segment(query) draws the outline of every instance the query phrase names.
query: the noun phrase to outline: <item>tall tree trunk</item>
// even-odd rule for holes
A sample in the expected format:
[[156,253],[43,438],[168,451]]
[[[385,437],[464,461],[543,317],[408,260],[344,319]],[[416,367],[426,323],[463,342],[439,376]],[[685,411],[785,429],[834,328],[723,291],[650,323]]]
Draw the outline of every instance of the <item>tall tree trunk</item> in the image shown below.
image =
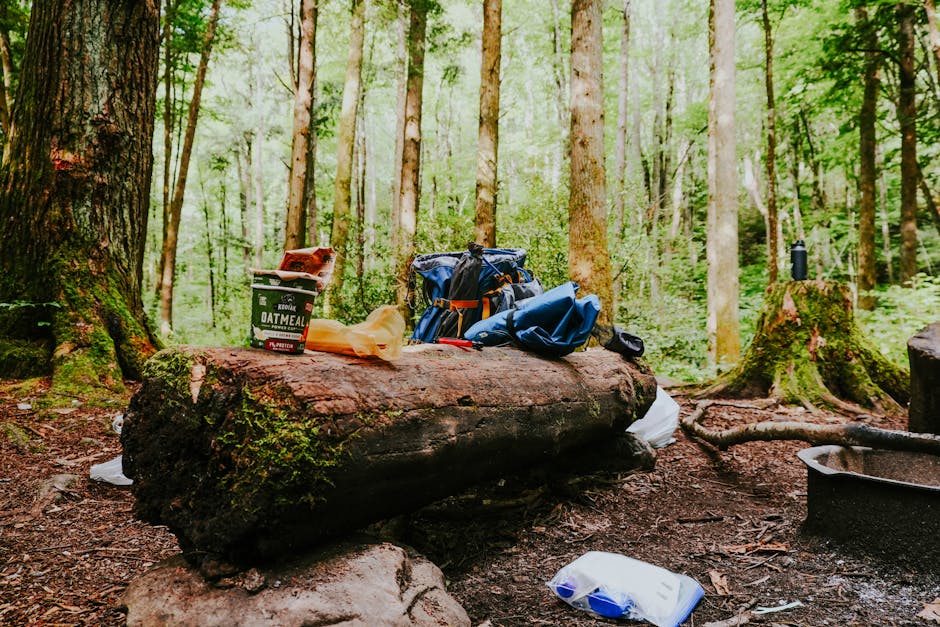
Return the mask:
[[866,47],[865,59],[863,99],[859,114],[859,138],[860,154],[859,177],[858,270],[858,289],[860,293],[858,303],[859,309],[870,310],[875,307],[875,298],[866,293],[874,289],[876,284],[875,251],[876,176],[876,141],[877,101],[880,84],[879,72],[880,56],[877,50],[878,45],[875,25],[870,21],[867,10],[863,5],[855,9],[857,26],[862,31]]
[[318,132],[317,115],[318,108],[317,91],[316,38],[319,9],[319,0],[315,0],[313,4],[313,31],[310,46],[314,53],[311,82],[310,83],[309,116],[311,123],[307,137],[306,175],[304,185],[304,197],[303,204],[306,211],[307,239],[308,245],[315,246],[319,244],[318,229],[318,208],[316,192],[316,165]]
[[407,305],[410,264],[415,254],[415,241],[420,195],[421,121],[426,28],[428,7],[427,0],[410,0],[410,10],[408,34],[408,59],[405,107],[405,121],[403,141],[401,182],[400,191],[400,231],[399,244],[396,250],[396,301],[407,321],[411,316]]
[[602,26],[602,0],[572,0],[570,108],[571,122],[570,139],[571,186],[569,204],[569,277],[581,287],[581,294],[597,294],[602,306],[598,320],[599,324],[608,325],[613,322],[612,281],[606,233],[607,215],[606,178],[604,156],[604,112],[602,71],[603,51]]
[[740,356],[740,347],[738,305],[738,267],[737,184],[735,148],[735,63],[734,59],[735,35],[735,0],[712,0],[709,17],[710,68],[707,235],[708,285],[707,329],[710,353],[718,367],[725,367],[737,362]]
[[916,93],[915,42],[914,36],[915,6],[904,3],[898,3],[896,10],[898,29],[897,39],[899,48],[899,83],[898,120],[901,133],[901,226],[900,279],[902,284],[911,280],[917,272],[917,177],[918,167],[916,153],[917,136],[916,131],[916,120],[917,116]]
[[925,0],[924,4],[928,23],[928,31],[931,48],[935,59],[938,82],[940,84],[940,29],[938,29],[935,4],[934,0]]
[[156,340],[148,332],[141,297],[142,267],[147,228],[159,42],[159,5],[153,0],[130,2],[119,0],[34,1],[8,144],[11,149],[0,174],[0,303],[28,302],[35,306],[7,309],[0,318],[0,342],[22,346],[15,362],[0,365],[7,377],[17,366],[53,372],[52,391],[76,395],[89,388],[109,387],[108,396],[123,389],[122,377],[139,378],[144,361],[154,352]]
[[[263,256],[265,244],[264,227],[265,216],[264,195],[263,143],[265,134],[265,114],[262,107],[263,95],[261,72],[257,64],[252,63],[253,93],[253,112],[255,124],[250,137],[251,170],[250,174],[254,199],[254,267],[263,268]],[[258,45],[256,32],[253,45]]]
[[779,244],[777,235],[778,229],[777,190],[776,155],[776,117],[773,74],[773,46],[772,33],[767,4],[767,0],[762,0],[762,22],[764,34],[765,54],[765,84],[767,111],[766,130],[767,134],[766,155],[765,162],[767,182],[767,233],[768,255],[768,272],[769,284],[773,285],[778,280],[778,260]]
[[939,234],[940,234],[940,210],[920,167],[918,170],[918,177],[920,190],[925,202],[927,206],[928,212],[931,216]]
[[201,98],[219,16],[221,0],[213,0],[193,88],[193,94],[190,103],[184,140],[180,155],[180,162],[169,212],[169,219],[162,250],[162,271],[160,301],[160,320],[161,334],[165,336],[171,332],[172,324],[173,292],[178,236],[185,190],[195,134],[201,103]]
[[205,228],[205,244],[208,267],[208,279],[209,283],[208,298],[211,325],[212,329],[216,327],[216,281],[215,283],[216,264],[212,230],[210,203],[205,188],[205,182],[200,176],[200,182],[202,194],[202,205]]
[[629,89],[630,14],[631,10],[631,0],[623,0],[621,14],[622,22],[620,42],[618,108],[618,118],[616,154],[616,175],[617,187],[615,191],[615,230],[617,241],[621,242],[624,234],[626,218],[625,211],[625,185],[627,150],[627,136]]
[[249,200],[252,184],[252,160],[251,151],[252,143],[250,137],[246,137],[240,142],[240,146],[236,153],[237,176],[239,181],[239,201],[243,264],[246,274],[251,266],[252,258],[252,248],[250,235]]
[[165,257],[162,252],[162,248],[167,239],[167,233],[170,222],[170,208],[172,180],[173,146],[173,131],[176,125],[175,120],[175,93],[173,89],[175,70],[175,63],[171,45],[173,40],[173,23],[176,4],[171,0],[165,0],[163,15],[163,26],[162,37],[164,70],[163,77],[164,82],[163,115],[163,149],[164,155],[162,178],[162,235],[160,241],[161,250],[154,287],[154,294],[157,299],[161,299]]
[[[12,100],[12,78],[13,70],[12,53],[8,29],[4,26],[0,31],[0,68],[4,74],[0,83],[0,125],[4,138],[8,137],[10,132]],[[8,8],[5,1],[0,9],[3,19],[7,18]]]
[[331,245],[336,252],[332,283],[324,301],[324,312],[328,317],[341,298],[348,247],[351,200],[352,167],[361,84],[365,31],[365,16],[366,0],[352,0],[348,55],[345,74],[342,106],[337,137],[337,166],[334,189],[333,214]]
[[481,50],[481,79],[475,215],[475,241],[487,247],[496,247],[496,209],[498,178],[498,136],[501,42],[501,0],[483,0],[484,17]]
[[405,111],[407,90],[408,50],[408,28],[410,17],[409,9],[404,0],[397,0],[396,4],[398,13],[396,24],[397,42],[396,71],[397,88],[396,99],[396,113],[394,166],[392,174],[392,191],[390,225],[389,225],[391,249],[395,254],[400,248],[402,164],[405,128]]
[[316,58],[315,47],[317,16],[317,0],[301,0],[300,9],[300,35],[294,103],[292,141],[284,246],[286,250],[304,247],[306,238],[305,225],[307,216],[306,189],[311,128],[310,123]]
[[[357,289],[360,303],[365,303],[365,293],[364,284],[366,249],[366,196],[367,158],[366,125],[364,103],[360,102],[357,124],[358,127],[356,141],[355,170],[356,194],[356,267]],[[363,91],[363,99],[365,95]]]

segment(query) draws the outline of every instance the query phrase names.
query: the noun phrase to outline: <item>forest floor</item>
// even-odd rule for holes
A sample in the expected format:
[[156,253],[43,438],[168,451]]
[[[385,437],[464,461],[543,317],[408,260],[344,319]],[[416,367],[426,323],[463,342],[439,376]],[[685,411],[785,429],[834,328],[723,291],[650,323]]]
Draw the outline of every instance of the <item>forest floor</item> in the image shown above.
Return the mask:
[[[559,602],[544,584],[563,566],[591,549],[616,552],[692,576],[704,587],[705,596],[686,624],[698,626],[739,616],[738,624],[789,625],[927,625],[935,622],[918,616],[940,596],[940,568],[930,572],[853,553],[800,530],[806,514],[806,470],[795,454],[803,445],[796,442],[747,443],[722,452],[691,441],[677,430],[677,442],[659,451],[654,471],[618,474],[602,473],[578,477],[505,478],[434,505],[396,522],[399,536],[439,565],[447,577],[451,593],[464,605],[474,625],[590,625],[631,623],[597,618]],[[76,401],[62,408],[34,409],[40,388],[26,395],[16,384],[0,382],[0,625],[117,625],[125,622],[120,596],[130,581],[161,560],[179,552],[175,539],[166,529],[139,522],[133,515],[133,497],[128,490],[89,480],[89,467],[120,455],[120,443],[110,424],[123,409],[119,399],[113,409],[88,408]],[[767,410],[713,407],[706,425],[721,426],[778,417],[827,423],[851,419],[833,414],[811,415],[796,407]],[[759,616],[751,610],[799,602],[800,606]],[[874,420],[872,425],[904,429],[903,421]],[[677,395],[685,415],[693,406]]]

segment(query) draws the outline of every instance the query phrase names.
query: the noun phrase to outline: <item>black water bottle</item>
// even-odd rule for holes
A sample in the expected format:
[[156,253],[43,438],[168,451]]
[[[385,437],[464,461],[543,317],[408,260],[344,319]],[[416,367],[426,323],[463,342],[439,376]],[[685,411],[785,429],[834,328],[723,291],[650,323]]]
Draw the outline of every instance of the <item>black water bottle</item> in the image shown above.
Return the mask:
[[799,281],[806,280],[807,276],[807,251],[803,240],[798,240],[791,246],[791,275],[793,280]]

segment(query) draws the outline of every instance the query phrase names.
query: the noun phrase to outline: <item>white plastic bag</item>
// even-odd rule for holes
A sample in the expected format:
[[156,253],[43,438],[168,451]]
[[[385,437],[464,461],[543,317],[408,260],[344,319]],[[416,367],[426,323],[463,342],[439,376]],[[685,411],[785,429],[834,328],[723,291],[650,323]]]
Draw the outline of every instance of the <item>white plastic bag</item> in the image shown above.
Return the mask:
[[661,448],[675,441],[673,434],[679,423],[679,406],[661,387],[657,387],[657,395],[651,407],[643,417],[630,425],[626,430],[634,433],[642,438],[655,448]]
[[[90,469],[89,475],[92,480],[105,482],[119,486],[128,486],[134,482],[123,474],[122,458],[120,455],[110,461],[99,464],[93,465]],[[124,421],[124,417],[123,413],[119,413],[114,418],[112,422],[112,427],[117,434],[121,434]]]
[[126,486],[130,485],[134,482],[123,474],[122,459],[120,455],[110,461],[99,464],[93,465],[90,470],[90,477],[92,480],[105,482],[119,486]]
[[624,618],[647,621],[659,627],[675,627],[683,623],[705,592],[694,579],[644,562],[614,553],[592,551],[585,554],[558,571],[546,585],[560,598],[573,607],[589,611],[608,618]]

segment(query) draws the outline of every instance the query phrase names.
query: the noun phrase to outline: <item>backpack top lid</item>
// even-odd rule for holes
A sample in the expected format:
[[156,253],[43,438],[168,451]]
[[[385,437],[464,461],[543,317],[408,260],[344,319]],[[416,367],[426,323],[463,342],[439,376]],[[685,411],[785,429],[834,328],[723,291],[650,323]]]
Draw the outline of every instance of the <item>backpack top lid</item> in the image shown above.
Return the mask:
[[[413,270],[424,278],[422,293],[428,303],[433,303],[436,299],[449,297],[451,289],[450,282],[457,264],[463,257],[471,255],[468,250],[460,251],[431,253],[417,256],[411,264]],[[499,273],[510,274],[523,268],[526,258],[526,250],[517,248],[483,248],[483,262],[480,268],[478,283],[481,291],[485,292],[495,287],[495,279]],[[531,277],[526,273],[526,278],[531,281]]]

